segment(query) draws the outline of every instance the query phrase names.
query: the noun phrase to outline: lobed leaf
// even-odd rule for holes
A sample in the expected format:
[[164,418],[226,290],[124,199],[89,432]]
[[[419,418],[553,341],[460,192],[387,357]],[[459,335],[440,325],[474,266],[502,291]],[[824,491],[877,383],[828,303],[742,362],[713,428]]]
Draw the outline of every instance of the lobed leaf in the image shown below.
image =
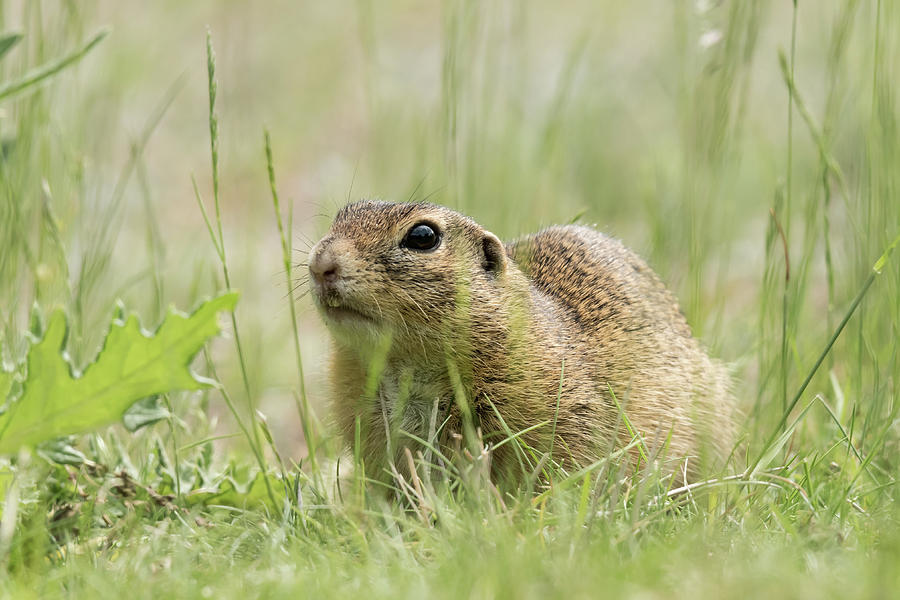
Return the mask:
[[[76,376],[63,353],[67,331],[66,317],[62,311],[55,311],[49,318],[43,338],[31,347],[27,359],[27,372],[20,397],[0,417],[0,454],[14,453],[22,446],[33,446],[49,439],[86,432],[118,421],[133,403],[143,398],[176,390],[194,390],[212,386],[215,382],[192,373],[188,365],[207,340],[219,332],[217,313],[234,310],[239,294],[231,292],[205,302],[189,316],[171,311],[154,335],[143,332],[136,316],[132,315],[123,320],[115,319],[101,351],[81,376]],[[3,378],[11,380],[11,375],[4,374]]]

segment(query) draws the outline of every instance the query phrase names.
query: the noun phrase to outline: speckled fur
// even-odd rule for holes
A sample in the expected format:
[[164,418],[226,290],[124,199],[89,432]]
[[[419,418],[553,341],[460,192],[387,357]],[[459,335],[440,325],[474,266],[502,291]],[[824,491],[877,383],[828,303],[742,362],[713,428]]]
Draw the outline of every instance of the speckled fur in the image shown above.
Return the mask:
[[[407,436],[388,434],[398,428],[425,439],[433,422],[442,425],[437,441],[445,448],[462,428],[458,395],[460,389],[488,446],[506,437],[505,428],[517,433],[544,421],[548,424],[525,433],[521,439],[542,453],[550,449],[554,421],[553,459],[569,467],[589,464],[631,440],[616,404],[617,400],[649,449],[669,472],[687,463],[687,479],[696,479],[702,463],[719,465],[734,443],[733,405],[726,368],[709,357],[693,337],[675,299],[644,261],[617,241],[584,226],[556,226],[505,244],[467,217],[445,208],[424,203],[402,204],[366,201],[345,206],[337,215],[331,229],[310,253],[330,253],[340,266],[341,277],[332,301],[367,316],[362,320],[329,320],[322,292],[313,293],[334,339],[331,372],[334,410],[341,433],[352,444],[359,421],[368,473],[385,472],[391,455],[398,460],[402,447],[416,444]],[[430,253],[413,252],[399,245],[411,226],[427,221],[442,231],[442,244]],[[495,476],[517,479],[523,476],[511,444],[506,444],[491,457]],[[367,389],[370,367],[380,374]]]

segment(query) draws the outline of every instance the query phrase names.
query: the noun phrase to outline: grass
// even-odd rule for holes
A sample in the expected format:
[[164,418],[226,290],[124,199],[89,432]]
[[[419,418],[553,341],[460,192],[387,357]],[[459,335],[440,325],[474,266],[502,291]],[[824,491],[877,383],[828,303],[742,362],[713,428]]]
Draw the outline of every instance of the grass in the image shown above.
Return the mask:
[[[94,353],[117,297],[153,322],[172,301],[183,308],[227,285],[243,290],[228,340],[218,340],[194,367],[222,381],[222,391],[166,396],[172,418],[131,435],[119,428],[1,460],[0,594],[12,597],[100,596],[335,597],[356,594],[379,597],[890,597],[900,584],[900,513],[896,501],[900,454],[897,383],[900,378],[900,255],[890,253],[900,234],[900,143],[897,98],[900,7],[878,0],[635,4],[574,2],[566,11],[512,2],[446,4],[412,11],[402,2],[276,6],[277,19],[238,4],[153,5],[139,25],[119,3],[15,3],[1,23],[23,37],[0,58],[0,89],[44,71],[53,77],[0,101],[0,343],[6,363],[22,356],[31,304],[67,306],[73,322],[67,349],[78,364]],[[692,327],[715,354],[733,364],[745,435],[729,472],[685,491],[649,471],[627,478],[614,457],[569,474],[521,451],[536,473],[551,473],[552,486],[504,493],[489,483],[479,451],[444,483],[426,476],[398,481],[395,501],[361,479],[366,458],[358,447],[343,454],[328,427],[323,356],[326,339],[301,285],[303,255],[347,197],[429,198],[467,212],[504,239],[552,222],[591,221],[640,251],[677,293]],[[208,22],[219,54],[216,64],[203,46]]]

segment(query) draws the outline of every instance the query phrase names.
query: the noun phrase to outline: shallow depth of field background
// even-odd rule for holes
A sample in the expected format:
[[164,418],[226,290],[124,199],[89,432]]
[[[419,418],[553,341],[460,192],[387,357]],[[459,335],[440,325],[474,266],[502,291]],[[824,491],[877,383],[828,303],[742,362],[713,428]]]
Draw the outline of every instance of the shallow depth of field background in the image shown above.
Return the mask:
[[[1,106],[0,136],[28,150],[5,193],[22,201],[25,228],[17,233],[37,250],[29,266],[15,251],[0,259],[0,341],[21,353],[31,303],[66,306],[77,315],[70,350],[77,363],[92,357],[118,297],[151,327],[170,303],[185,310],[223,287],[220,270],[192,191],[192,173],[209,207],[211,194],[205,43],[208,26],[217,55],[221,188],[225,234],[233,284],[243,293],[237,314],[248,355],[252,394],[285,456],[300,460],[306,452],[292,395],[297,388],[286,287],[266,174],[262,130],[270,129],[281,202],[293,205],[293,233],[298,263],[348,198],[427,199],[465,212],[504,239],[577,218],[623,240],[647,259],[676,293],[695,332],[716,356],[732,364],[749,447],[758,449],[823,348],[879,256],[900,231],[900,148],[897,97],[900,74],[900,5],[888,0],[800,0],[796,9],[791,1],[489,2],[338,1],[334,2],[28,1],[3,3],[2,30],[22,30],[26,39],[1,65],[7,75],[72,48],[105,26],[112,32],[91,54],[40,92]],[[896,404],[900,361],[900,256],[893,257],[814,379],[800,406],[820,393],[841,423],[853,425],[856,447],[878,449],[873,463],[893,482],[900,446]],[[316,414],[328,422],[324,394],[327,336],[307,297],[298,302],[306,382]],[[807,458],[840,446],[831,417],[818,407],[804,420],[791,447]],[[231,345],[219,339],[212,347],[219,376],[236,397],[243,389]],[[219,435],[236,431],[219,398],[209,396]],[[779,51],[794,74],[797,102],[792,114]],[[41,214],[51,207],[63,246],[51,242]],[[217,446],[222,453],[246,452],[238,438]],[[785,258],[778,225],[786,235],[791,275],[785,287]],[[143,146],[142,134],[165,109]]]
[[[38,18],[45,24],[40,46],[30,51],[53,57],[106,25],[112,33],[81,65],[46,89],[40,147],[55,169],[46,174],[69,250],[70,270],[77,271],[79,254],[116,241],[111,260],[85,301],[86,332],[101,331],[117,295],[153,322],[155,318],[147,218],[162,240],[158,255],[164,299],[185,309],[223,285],[190,182],[192,172],[210,202],[205,36],[209,26],[218,57],[222,197],[229,257],[242,300],[238,313],[251,349],[254,390],[294,456],[303,453],[288,389],[296,385],[280,256],[266,177],[262,130],[270,128],[282,201],[293,203],[297,259],[327,228],[330,216],[349,198],[425,199],[459,208],[505,239],[578,217],[621,239],[644,255],[677,293],[691,324],[715,354],[737,365],[739,395],[745,408],[779,390],[760,381],[760,362],[780,357],[780,316],[776,300],[761,325],[761,295],[781,291],[761,289],[771,208],[787,193],[788,97],[776,54],[791,47],[791,3],[575,2],[557,6],[511,2],[466,3],[366,2],[320,3],[42,2],[8,5],[5,28],[35,33]],[[897,223],[897,198],[863,198],[865,132],[884,125],[872,121],[875,4],[859,2],[837,58],[831,56],[834,31],[846,17],[847,2],[824,2],[799,6],[795,71],[799,90],[820,125],[829,110],[829,143],[854,196],[845,200],[835,189],[829,210],[836,311],[845,306]],[[821,243],[823,199],[819,157],[806,125],[794,114],[792,214],[781,213],[797,262],[809,227],[817,237],[791,329],[804,333],[791,340],[792,381],[828,338],[824,320],[828,302]],[[326,336],[307,300],[301,302],[302,341],[314,403],[320,397]],[[142,131],[174,87],[176,95],[146,145],[113,217],[107,214],[115,186]],[[890,92],[897,70],[896,10],[888,2],[881,10],[881,84]],[[12,298],[20,326],[32,300],[23,274]],[[859,223],[867,202],[878,203],[891,219]],[[44,303],[67,301],[63,286],[48,283]],[[110,239],[96,239],[97,222],[110,217],[115,223]],[[23,191],[40,194],[36,176]]]

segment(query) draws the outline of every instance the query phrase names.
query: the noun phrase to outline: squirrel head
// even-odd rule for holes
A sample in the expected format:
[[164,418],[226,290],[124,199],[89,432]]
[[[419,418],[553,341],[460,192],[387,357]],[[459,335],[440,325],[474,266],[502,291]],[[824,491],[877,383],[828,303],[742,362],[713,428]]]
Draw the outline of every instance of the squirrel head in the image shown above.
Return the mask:
[[312,297],[326,324],[338,340],[353,343],[363,342],[371,334],[390,332],[394,335],[408,335],[422,342],[431,334],[441,336],[449,332],[458,320],[470,312],[463,308],[481,300],[472,290],[489,291],[491,287],[501,285],[509,264],[502,241],[469,218],[447,208],[425,203],[392,203],[377,201],[362,201],[345,206],[338,212],[328,233],[311,249],[308,262]]

